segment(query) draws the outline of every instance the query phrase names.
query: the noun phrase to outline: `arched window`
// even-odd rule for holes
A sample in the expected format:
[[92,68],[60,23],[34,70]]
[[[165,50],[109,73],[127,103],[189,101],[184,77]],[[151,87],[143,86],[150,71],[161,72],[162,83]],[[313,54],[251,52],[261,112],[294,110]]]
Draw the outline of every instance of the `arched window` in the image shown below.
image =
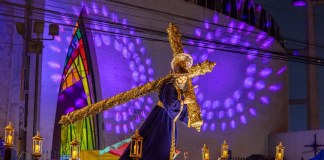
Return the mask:
[[230,16],[231,6],[230,4],[230,0],[223,0],[222,7],[222,13],[226,15]]
[[238,16],[237,8],[236,1],[237,0],[230,0],[230,16],[236,19]]
[[248,8],[249,12],[248,17],[249,15],[249,19],[248,23],[252,25],[255,25],[256,23],[255,8],[254,2],[252,0],[248,0]]
[[267,18],[266,13],[264,9],[262,9],[260,13],[259,26],[260,29],[262,30],[266,30],[267,28]]
[[243,7],[243,9],[242,20],[247,23],[249,23],[249,0],[245,0]]
[[216,1],[221,1],[219,0],[207,0],[207,8],[212,9],[210,10],[215,10],[216,8]]

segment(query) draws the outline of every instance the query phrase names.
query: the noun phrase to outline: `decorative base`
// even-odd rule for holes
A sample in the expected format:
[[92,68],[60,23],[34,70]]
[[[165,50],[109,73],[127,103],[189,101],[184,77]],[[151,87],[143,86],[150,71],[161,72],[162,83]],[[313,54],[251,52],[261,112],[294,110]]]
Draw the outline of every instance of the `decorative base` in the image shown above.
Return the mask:
[[33,159],[36,160],[41,159],[42,155],[38,154],[33,154]]

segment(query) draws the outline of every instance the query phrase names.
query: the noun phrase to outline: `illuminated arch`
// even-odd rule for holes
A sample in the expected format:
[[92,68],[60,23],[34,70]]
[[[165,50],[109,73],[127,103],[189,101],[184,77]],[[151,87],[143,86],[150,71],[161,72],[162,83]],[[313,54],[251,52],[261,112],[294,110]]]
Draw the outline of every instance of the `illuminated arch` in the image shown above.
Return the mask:
[[[75,138],[80,142],[81,150],[91,150],[95,148],[95,142],[94,121],[93,117],[88,117],[83,120],[72,125],[59,127],[57,123],[61,116],[75,110],[83,108],[85,106],[92,104],[95,100],[94,88],[93,73],[91,66],[91,58],[87,40],[85,32],[84,24],[81,16],[80,16],[73,31],[72,39],[68,48],[67,54],[63,70],[62,78],[60,84],[57,105],[55,125],[53,139],[53,149],[57,149],[60,147],[61,154],[68,154],[70,142]],[[60,137],[60,141],[57,141],[58,137]]]

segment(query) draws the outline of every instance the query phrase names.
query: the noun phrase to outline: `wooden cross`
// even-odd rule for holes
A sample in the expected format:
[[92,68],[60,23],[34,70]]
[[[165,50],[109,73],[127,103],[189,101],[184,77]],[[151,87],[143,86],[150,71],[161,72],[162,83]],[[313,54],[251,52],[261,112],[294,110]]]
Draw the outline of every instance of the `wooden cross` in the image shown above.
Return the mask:
[[314,149],[314,156],[318,155],[317,154],[317,149],[321,147],[324,147],[324,145],[321,145],[317,143],[317,136],[318,135],[314,134],[314,143],[310,145],[306,145],[303,147],[310,147]]
[[[190,99],[191,99],[192,103],[187,104],[188,120],[188,127],[192,127],[196,129],[199,133],[203,122],[201,115],[201,108],[198,103],[196,97],[193,84],[192,85],[192,80],[193,79],[189,78],[187,84],[187,90],[184,94],[184,96]],[[173,53],[173,57],[174,59],[177,55],[181,55],[184,52],[181,39],[181,35],[179,29],[175,24],[171,23],[170,23],[168,28],[167,29],[168,37]]]
[[[149,93],[159,91],[162,86],[165,82],[169,81],[174,78],[174,74],[169,74],[164,77],[127,91],[106,99],[85,107],[81,109],[74,111],[62,116],[58,124],[64,125],[68,125],[83,119],[87,117],[96,115],[115,106],[122,104],[134,99],[144,96]],[[192,85],[191,78],[198,76],[200,76],[212,71],[216,63],[208,61],[204,61],[193,66],[189,69],[189,75],[188,73],[189,81],[188,94],[195,99],[195,102],[187,106],[188,110],[189,126],[195,128],[200,132],[200,127],[203,123],[200,112],[200,108],[196,101],[194,93],[194,87]],[[170,23],[168,30],[170,44],[173,51],[173,56],[175,56],[183,51],[181,40],[181,36],[178,28],[174,24]]]

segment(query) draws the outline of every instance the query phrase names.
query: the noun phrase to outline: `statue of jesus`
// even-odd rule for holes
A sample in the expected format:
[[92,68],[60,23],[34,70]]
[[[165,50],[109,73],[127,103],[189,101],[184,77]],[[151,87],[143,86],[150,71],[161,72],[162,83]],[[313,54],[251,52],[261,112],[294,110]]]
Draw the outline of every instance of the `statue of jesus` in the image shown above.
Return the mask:
[[[192,59],[190,55],[185,53],[181,53],[174,57],[171,64],[172,71],[173,71],[175,76],[169,81],[165,82],[159,92],[159,101],[149,115],[139,130],[139,134],[143,137],[143,147],[142,156],[141,160],[169,160],[172,148],[172,135],[176,136],[174,139],[176,144],[177,127],[175,123],[178,119],[188,126],[188,121],[187,104],[192,103],[192,99],[189,97],[185,97],[185,93],[187,89],[188,75],[188,70],[192,64]],[[130,156],[130,146],[128,146],[124,153],[120,158],[120,160],[131,160]]]

